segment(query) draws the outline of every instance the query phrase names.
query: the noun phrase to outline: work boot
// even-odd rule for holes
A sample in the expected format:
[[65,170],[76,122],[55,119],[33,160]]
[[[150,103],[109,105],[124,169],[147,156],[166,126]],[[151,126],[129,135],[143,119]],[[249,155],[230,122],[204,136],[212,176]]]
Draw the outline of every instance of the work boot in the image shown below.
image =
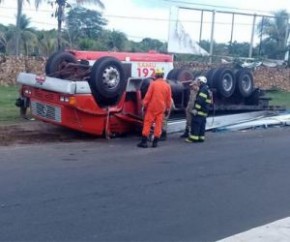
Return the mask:
[[148,141],[147,137],[143,136],[142,137],[141,142],[137,144],[138,147],[143,148],[148,148],[148,144],[147,141]]
[[167,131],[163,130],[159,139],[159,141],[163,141],[167,140]]
[[180,137],[181,138],[188,138],[189,134],[189,130],[187,127],[184,132]]
[[152,147],[154,148],[158,147],[158,144],[159,138],[157,138],[155,137],[152,143]]

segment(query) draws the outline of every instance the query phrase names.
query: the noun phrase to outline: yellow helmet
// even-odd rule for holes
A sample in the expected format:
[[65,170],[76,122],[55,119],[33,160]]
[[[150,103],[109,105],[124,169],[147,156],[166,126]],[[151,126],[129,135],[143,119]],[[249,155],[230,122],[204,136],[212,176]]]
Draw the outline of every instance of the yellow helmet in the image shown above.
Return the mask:
[[155,75],[158,76],[163,76],[164,74],[164,69],[162,68],[163,69],[159,68],[156,68],[155,71]]

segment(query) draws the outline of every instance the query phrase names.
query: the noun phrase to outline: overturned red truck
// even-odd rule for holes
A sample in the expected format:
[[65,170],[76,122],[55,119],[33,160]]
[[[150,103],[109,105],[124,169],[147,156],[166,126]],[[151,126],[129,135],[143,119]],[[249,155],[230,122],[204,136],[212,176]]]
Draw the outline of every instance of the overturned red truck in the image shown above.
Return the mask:
[[165,76],[171,86],[175,109],[172,115],[180,115],[186,107],[189,95],[188,81],[201,74],[207,77],[209,86],[213,91],[215,101],[211,111],[242,110],[260,110],[267,105],[261,96],[259,89],[254,88],[253,76],[249,69],[226,66],[207,70],[197,71],[181,68],[174,68],[173,61],[173,55],[153,52],[143,53],[83,51],[70,50],[57,52],[50,56],[46,63],[44,75],[36,75],[32,73],[19,73],[17,80],[21,85],[19,106],[29,105],[33,115],[36,119],[95,135],[104,135],[111,136],[141,130],[143,117],[142,110],[142,102],[156,69],[161,67],[165,72]]

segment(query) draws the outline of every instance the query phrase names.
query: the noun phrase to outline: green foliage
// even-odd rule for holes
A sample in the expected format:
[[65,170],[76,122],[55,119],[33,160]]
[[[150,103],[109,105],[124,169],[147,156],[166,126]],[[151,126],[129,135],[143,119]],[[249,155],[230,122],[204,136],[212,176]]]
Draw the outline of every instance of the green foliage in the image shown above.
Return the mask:
[[74,43],[79,38],[85,38],[96,39],[99,35],[103,28],[107,23],[107,20],[103,18],[101,13],[81,7],[78,7],[71,9],[68,13],[66,20],[67,28],[71,37],[71,39]]
[[0,24],[0,53],[6,53],[7,40],[6,35],[6,34],[8,27],[4,26],[5,25]]
[[79,49],[82,50],[94,50],[98,48],[97,46],[97,42],[91,39],[85,38],[87,39],[80,39],[79,42]]
[[[17,27],[13,25],[9,25],[9,26],[6,33],[7,42],[6,49],[9,54],[19,54],[30,55],[34,52],[34,48],[37,46],[38,42],[36,32],[36,30],[30,27],[30,18],[29,18],[24,14],[19,17],[18,27]],[[19,44],[18,48],[16,48],[17,43],[20,43]]]
[[234,41],[229,47],[229,54],[230,56],[247,57],[249,52],[250,44],[245,42],[241,43],[239,43],[236,41]]
[[144,38],[140,43],[140,47],[142,51],[147,51],[145,52],[152,50],[163,52],[166,52],[167,47],[166,44],[161,42],[161,41],[154,39],[148,38]]
[[112,50],[121,51],[125,49],[127,38],[125,34],[119,31],[112,30],[114,31],[110,32],[109,33],[107,45],[110,50]]
[[35,50],[35,54],[38,55],[42,55],[49,56],[57,50],[57,34],[56,30],[51,30],[47,31],[41,30],[43,31],[38,31],[36,32],[38,40],[38,44],[39,43],[36,49]]
[[264,18],[259,22],[257,27],[257,31],[260,37],[262,37],[262,41],[257,48],[258,50],[258,54],[269,58],[281,59],[284,57],[285,49],[285,39],[289,38],[289,33],[286,31],[289,26],[289,15],[286,10],[282,10],[275,13],[275,18]]

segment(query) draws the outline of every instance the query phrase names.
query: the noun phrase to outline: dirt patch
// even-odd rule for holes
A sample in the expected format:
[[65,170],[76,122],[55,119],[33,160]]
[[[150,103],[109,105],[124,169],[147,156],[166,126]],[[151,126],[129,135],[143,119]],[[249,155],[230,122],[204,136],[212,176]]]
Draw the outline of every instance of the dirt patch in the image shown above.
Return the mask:
[[67,142],[86,141],[92,141],[98,138],[94,136],[87,134],[56,126],[38,121],[34,121],[24,120],[23,122],[15,124],[0,126],[0,146],[8,146],[16,144],[34,144],[39,143],[58,142],[63,141]]

